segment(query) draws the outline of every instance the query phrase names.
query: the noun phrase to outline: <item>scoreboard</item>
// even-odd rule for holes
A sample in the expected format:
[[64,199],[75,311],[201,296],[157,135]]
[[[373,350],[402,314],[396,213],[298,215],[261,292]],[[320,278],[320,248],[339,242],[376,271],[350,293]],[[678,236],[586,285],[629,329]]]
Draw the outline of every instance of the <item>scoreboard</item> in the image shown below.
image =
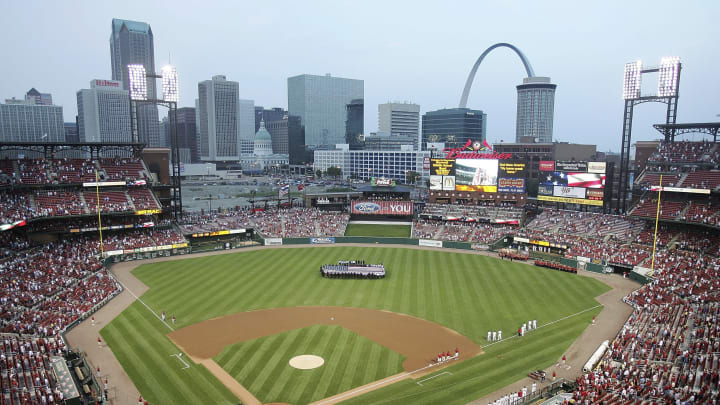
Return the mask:
[[491,193],[501,192],[506,193],[526,193],[526,163],[517,161],[490,159],[431,159],[430,166],[430,189],[444,191],[479,191]]
[[539,161],[539,171],[538,200],[542,201],[561,202],[599,206],[603,205],[606,176],[605,172],[606,168],[606,162],[581,162]]

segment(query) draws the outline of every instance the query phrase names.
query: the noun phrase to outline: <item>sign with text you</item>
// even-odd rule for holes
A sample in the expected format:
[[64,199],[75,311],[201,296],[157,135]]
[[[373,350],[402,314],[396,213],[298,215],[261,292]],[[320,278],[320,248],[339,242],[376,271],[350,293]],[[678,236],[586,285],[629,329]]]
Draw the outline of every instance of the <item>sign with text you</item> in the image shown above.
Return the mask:
[[413,214],[413,203],[410,201],[354,201],[351,205],[351,213],[359,215],[379,215],[402,216],[408,216]]

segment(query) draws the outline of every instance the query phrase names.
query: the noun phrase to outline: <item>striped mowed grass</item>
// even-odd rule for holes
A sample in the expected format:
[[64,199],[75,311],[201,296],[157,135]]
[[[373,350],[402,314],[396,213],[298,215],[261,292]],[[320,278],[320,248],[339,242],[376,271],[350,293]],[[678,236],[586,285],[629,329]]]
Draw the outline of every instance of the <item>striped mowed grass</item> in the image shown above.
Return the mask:
[[[534,318],[541,325],[596,306],[595,297],[610,288],[597,280],[478,255],[413,249],[346,246],[342,247],[267,249],[141,265],[132,273],[151,288],[140,298],[155,311],[177,316],[177,328],[216,317],[256,309],[310,305],[330,305],[382,309],[423,318],[453,329],[483,346],[488,330],[503,330],[508,337],[524,322]],[[354,399],[349,403],[458,403],[479,397],[525,376],[529,370],[550,365],[579,335],[600,307],[581,316],[573,317],[541,329],[525,337],[485,348],[486,354],[460,363],[447,369],[453,373],[436,378],[421,386],[407,380]],[[238,403],[232,394],[199,364],[183,371],[178,360],[170,355],[181,351],[165,336],[170,330],[137,301],[102,330],[102,335],[145,398],[154,404],[177,403]],[[356,280],[322,279],[319,274],[320,265],[349,259],[362,259],[369,263],[382,262],[389,271],[384,280]],[[348,362],[347,367],[367,375],[376,374],[375,366],[359,358],[355,363]],[[292,387],[292,373],[280,374],[280,380],[261,383]],[[245,359],[248,373],[261,373],[264,362]],[[332,383],[325,392],[341,392],[342,383]],[[337,349],[352,352],[353,347],[339,343]],[[285,347],[269,347],[268,352],[285,350]]]
[[391,225],[369,224],[348,224],[346,229],[345,236],[364,236],[387,237],[399,237],[410,238],[411,225]]
[[[275,335],[239,343],[227,347],[213,359],[263,403],[280,402],[299,404],[310,403],[372,382],[403,371],[402,364],[404,356],[338,325],[315,325],[310,327],[289,331]],[[325,361],[324,365],[318,368],[307,370],[300,370],[288,366],[289,359],[300,354],[311,354],[322,357]]]

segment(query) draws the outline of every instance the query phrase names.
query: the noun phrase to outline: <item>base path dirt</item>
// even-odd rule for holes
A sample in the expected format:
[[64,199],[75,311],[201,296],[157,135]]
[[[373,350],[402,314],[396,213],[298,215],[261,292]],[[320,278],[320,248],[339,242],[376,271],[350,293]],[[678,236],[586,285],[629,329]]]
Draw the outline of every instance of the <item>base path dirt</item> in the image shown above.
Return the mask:
[[462,359],[470,358],[480,353],[480,347],[468,338],[452,330],[432,322],[411,316],[387,311],[358,308],[323,306],[276,308],[239,313],[197,323],[167,334],[170,339],[197,362],[216,356],[228,345],[319,324],[332,325],[339,325],[405,356],[403,367],[406,371],[416,370],[433,362],[439,352],[459,349]]

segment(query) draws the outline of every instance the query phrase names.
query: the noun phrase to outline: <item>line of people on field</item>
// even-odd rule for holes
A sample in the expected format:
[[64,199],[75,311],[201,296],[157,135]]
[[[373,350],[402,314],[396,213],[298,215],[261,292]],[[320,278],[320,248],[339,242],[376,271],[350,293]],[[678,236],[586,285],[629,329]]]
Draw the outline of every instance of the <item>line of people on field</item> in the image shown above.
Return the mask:
[[455,360],[459,359],[459,350],[460,349],[456,348],[454,354],[450,351],[444,352],[439,353],[437,357],[437,364],[442,363],[451,360]]

